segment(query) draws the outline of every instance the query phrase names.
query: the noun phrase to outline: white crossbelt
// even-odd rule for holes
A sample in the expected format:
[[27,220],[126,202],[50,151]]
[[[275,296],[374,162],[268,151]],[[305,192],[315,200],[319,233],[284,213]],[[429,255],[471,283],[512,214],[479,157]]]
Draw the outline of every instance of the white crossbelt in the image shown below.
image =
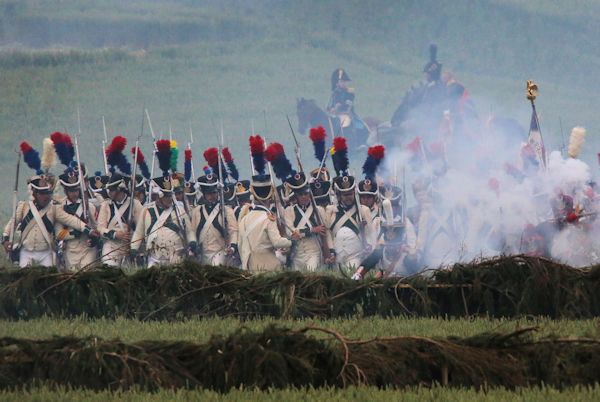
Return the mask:
[[29,206],[32,213],[34,219],[40,230],[42,234],[42,235],[48,244],[51,249],[53,249],[53,242],[51,241],[50,236],[43,222],[38,210],[37,209],[32,201],[29,201]]

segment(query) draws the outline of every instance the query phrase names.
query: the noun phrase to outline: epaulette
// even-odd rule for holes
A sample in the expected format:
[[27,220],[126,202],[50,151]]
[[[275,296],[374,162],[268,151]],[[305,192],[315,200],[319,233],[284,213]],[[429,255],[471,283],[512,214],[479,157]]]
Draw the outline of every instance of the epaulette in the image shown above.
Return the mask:
[[267,215],[267,216],[269,220],[274,222],[276,221],[276,217],[272,212],[268,212]]
[[355,91],[355,89],[351,87],[347,88],[346,87],[346,91],[349,93],[354,93]]

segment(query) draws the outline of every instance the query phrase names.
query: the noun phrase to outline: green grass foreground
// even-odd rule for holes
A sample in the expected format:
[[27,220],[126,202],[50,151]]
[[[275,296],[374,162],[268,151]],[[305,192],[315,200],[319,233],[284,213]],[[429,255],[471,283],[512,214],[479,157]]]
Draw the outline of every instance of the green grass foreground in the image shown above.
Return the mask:
[[21,402],[30,401],[61,402],[85,400],[102,402],[115,401],[137,401],[141,402],[168,401],[264,401],[289,402],[314,400],[323,401],[379,401],[386,402],[399,400],[406,401],[464,401],[469,400],[512,401],[597,401],[600,397],[600,386],[590,387],[578,387],[560,391],[550,387],[514,390],[495,389],[484,392],[471,389],[450,389],[439,387],[431,388],[417,388],[405,390],[384,390],[371,387],[353,387],[346,389],[312,389],[260,391],[256,390],[232,390],[227,395],[205,390],[190,391],[184,390],[163,390],[153,393],[137,391],[117,392],[95,392],[87,390],[75,390],[63,388],[55,389],[41,387],[22,392],[0,391],[0,399],[6,402]]
[[[147,340],[206,342],[213,335],[217,334],[226,336],[243,327],[253,331],[261,331],[271,324],[294,329],[298,329],[311,325],[335,330],[350,338],[366,339],[375,337],[410,336],[445,337],[450,336],[467,337],[489,331],[509,332],[521,328],[535,326],[540,328],[534,336],[541,337],[552,335],[563,337],[583,337],[596,338],[600,337],[600,319],[580,320],[553,320],[546,318],[524,319],[488,319],[482,318],[464,319],[404,318],[388,319],[371,317],[358,319],[308,319],[304,320],[258,319],[243,322],[233,318],[193,319],[173,322],[155,321],[145,322],[120,318],[114,320],[77,318],[73,319],[58,319],[44,318],[22,321],[0,321],[0,337],[43,339],[55,336],[74,336],[79,337],[96,336],[106,339],[118,338],[126,342],[133,342]],[[314,336],[325,336],[315,332]]]

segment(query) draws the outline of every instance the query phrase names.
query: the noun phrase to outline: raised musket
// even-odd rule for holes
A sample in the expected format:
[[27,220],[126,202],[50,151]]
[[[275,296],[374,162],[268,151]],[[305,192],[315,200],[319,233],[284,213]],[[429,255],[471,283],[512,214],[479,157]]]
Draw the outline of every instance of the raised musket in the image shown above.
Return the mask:
[[[304,174],[308,181],[308,177],[304,171],[303,166],[301,161],[300,150],[300,146],[292,126],[289,116],[286,115],[287,121],[292,135],[295,143],[295,153],[298,166],[300,172]],[[312,191],[309,191],[310,197],[310,202],[313,209],[314,215],[316,219],[317,226],[321,226],[324,225],[324,220],[320,213],[313,195]],[[324,260],[328,260],[330,257],[330,251],[327,245],[326,236],[325,234],[320,234],[320,244],[322,251]],[[327,153],[326,152],[322,162],[323,166]],[[318,173],[317,179],[318,177],[319,179],[321,166]]]
[[146,203],[151,202],[151,198],[153,182],[156,157],[157,148],[156,147],[156,138],[151,121],[148,110],[145,108],[145,114],[148,121],[149,128],[152,138],[153,147],[151,167],[150,176],[150,180],[146,196]]
[[128,227],[132,229],[134,218],[135,192],[136,184],[136,177],[137,173],[139,142],[143,135],[144,127],[144,122],[145,118],[144,114],[145,108],[143,110],[141,125],[141,129],[140,133],[136,139],[135,146],[134,161],[130,183],[131,183],[130,192],[130,201],[128,217]]
[[220,209],[219,214],[220,214],[221,226],[223,230],[223,234],[226,246],[229,244],[229,234],[227,228],[227,221],[225,211],[224,186],[223,167],[222,152],[222,148],[224,144],[224,132],[223,123],[221,120],[220,142],[218,148],[217,158],[218,166],[218,180]]
[[77,106],[77,113],[78,131],[75,137],[75,141],[74,143],[76,160],[78,172],[78,176],[80,188],[81,196],[81,201],[84,223],[90,223],[90,218],[89,214],[88,205],[87,190],[81,165],[80,153],[79,148],[78,140],[81,135],[81,129],[80,110]]
[[13,191],[12,216],[12,223],[11,231],[9,237],[9,241],[11,245],[11,250],[9,254],[9,258],[13,261],[17,261],[14,248],[14,241],[15,241],[17,225],[16,220],[16,216],[18,204],[18,187],[20,172],[21,151],[16,151],[17,155],[17,160],[15,178],[14,186]]
[[104,137],[103,141],[102,142],[102,151],[104,167],[104,171],[107,176],[109,172],[107,158],[106,152],[104,151],[106,148],[108,143],[108,139],[106,125],[104,116],[102,116],[103,133]]

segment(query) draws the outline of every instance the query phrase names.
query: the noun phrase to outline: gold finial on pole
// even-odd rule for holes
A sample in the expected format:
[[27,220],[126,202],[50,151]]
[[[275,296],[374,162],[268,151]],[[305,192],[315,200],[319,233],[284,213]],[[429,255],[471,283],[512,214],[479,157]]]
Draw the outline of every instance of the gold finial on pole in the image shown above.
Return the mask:
[[537,84],[533,81],[532,80],[528,80],[526,84],[526,95],[527,99],[533,102],[536,98],[538,94],[538,88]]

